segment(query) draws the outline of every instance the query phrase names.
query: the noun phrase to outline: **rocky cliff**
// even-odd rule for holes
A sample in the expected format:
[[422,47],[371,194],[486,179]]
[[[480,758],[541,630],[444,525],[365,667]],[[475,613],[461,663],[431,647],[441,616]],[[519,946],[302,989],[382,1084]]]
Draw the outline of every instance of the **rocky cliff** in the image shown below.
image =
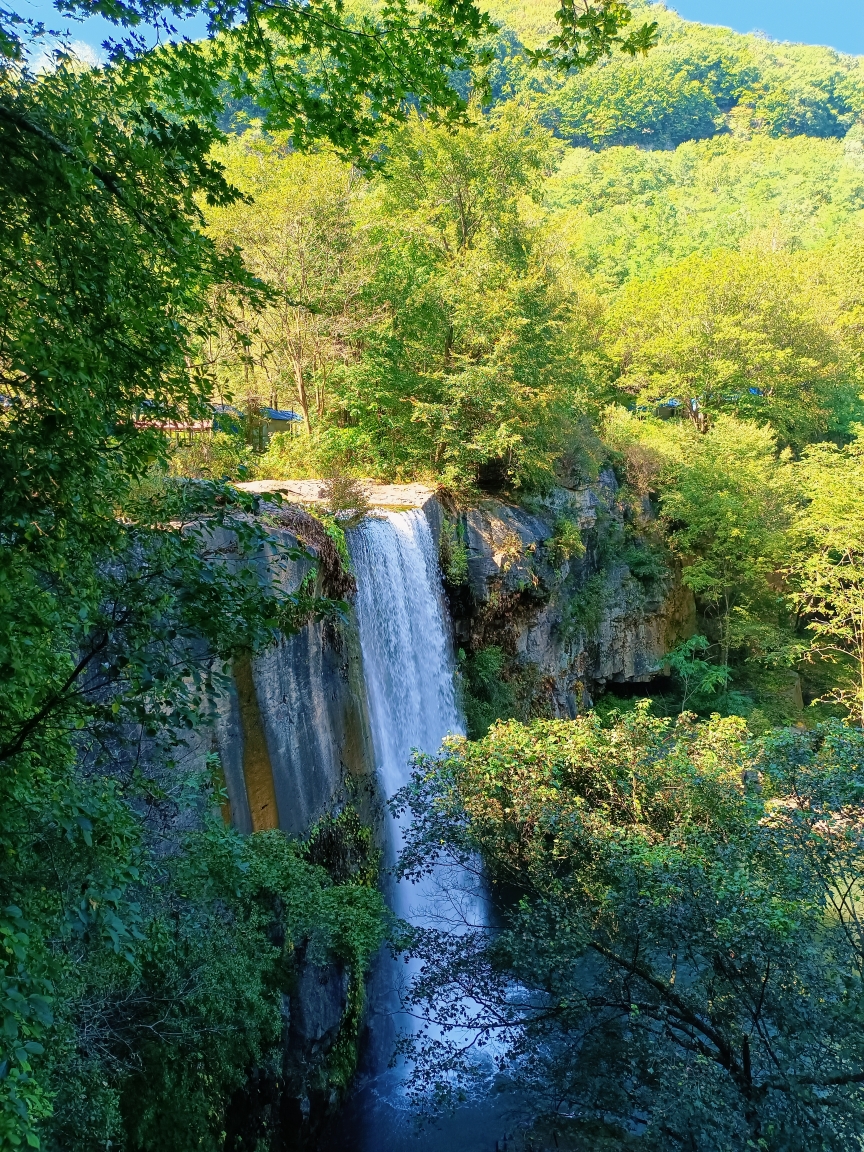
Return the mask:
[[[471,663],[494,651],[503,681],[515,687],[503,714],[572,716],[589,705],[606,684],[648,681],[658,673],[665,651],[694,628],[694,605],[652,536],[650,510],[630,508],[609,471],[580,489],[556,489],[543,498],[518,504],[488,497],[467,508],[454,507],[423,486],[366,486],[366,497],[374,509],[423,509],[438,543],[467,703]],[[235,663],[233,687],[223,700],[216,733],[234,824],[247,831],[278,827],[302,837],[319,820],[352,804],[366,824],[381,831],[383,802],[376,780],[358,631],[349,603],[341,619],[311,620],[298,632],[257,657]],[[334,963],[310,963],[299,957],[295,985],[285,993],[285,1062],[279,1085],[254,1081],[238,1104],[240,1118],[271,1099],[289,1129],[307,1134],[334,1102],[333,1060],[348,1032],[356,1038],[358,1020],[357,977]],[[263,497],[262,509],[280,546],[302,546],[318,557],[317,591],[350,600],[352,579],[313,513],[324,497],[319,482],[267,482],[245,485]],[[301,558],[289,566],[286,579],[293,591],[310,578],[311,563]],[[266,499],[275,491],[281,492],[281,506]]]
[[[490,498],[444,519],[445,569],[457,644],[469,655],[494,645],[507,656],[509,676],[521,678],[531,697],[524,705],[529,713],[571,717],[590,705],[610,682],[621,684],[650,681],[662,671],[664,653],[695,630],[695,607],[691,591],[683,587],[654,530],[649,508],[633,508],[621,495],[613,472],[606,470],[595,483],[578,489],[555,489],[545,497],[520,506]],[[464,548],[464,565],[454,571],[453,554]]]
[[[365,485],[365,495],[373,509],[422,508],[438,540],[457,647],[467,658],[491,647],[500,650],[508,664],[504,674],[521,681],[525,712],[568,717],[591,705],[608,684],[645,683],[661,673],[664,654],[696,628],[693,595],[683,587],[655,531],[649,507],[635,507],[622,495],[612,470],[604,470],[596,482],[574,489],[560,488],[521,504],[488,497],[467,508],[453,507],[424,485]],[[376,810],[374,771],[357,628],[349,612],[341,622],[310,622],[296,635],[235,670],[235,689],[224,704],[218,737],[234,819],[240,828],[279,827],[300,835],[325,813],[355,796],[370,817]],[[278,490],[287,508],[315,508],[325,498],[319,481],[262,481],[242,486],[264,497]],[[295,524],[293,535],[282,528],[284,542],[302,542],[314,553],[322,546]],[[298,585],[309,568],[299,561],[293,578]],[[265,504],[266,515],[291,516]]]
[[[372,756],[358,638],[349,607],[343,618],[310,619],[296,634],[283,639],[253,659],[238,659],[233,668],[233,686],[222,700],[216,734],[234,824],[244,832],[277,827],[295,835],[305,835],[316,821],[351,799],[363,810],[374,806]],[[341,598],[352,596],[353,581],[319,522],[299,508],[265,503],[260,508],[278,548],[303,549],[318,560],[315,593]],[[285,586],[293,592],[311,577],[312,561],[302,558],[283,566]]]

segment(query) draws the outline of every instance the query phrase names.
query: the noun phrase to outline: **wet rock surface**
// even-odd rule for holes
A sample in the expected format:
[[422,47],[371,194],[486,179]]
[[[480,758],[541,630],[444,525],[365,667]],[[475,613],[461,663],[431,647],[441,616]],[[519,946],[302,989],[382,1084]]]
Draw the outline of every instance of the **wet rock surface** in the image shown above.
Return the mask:
[[303,963],[291,1000],[290,1034],[301,1046],[327,1049],[337,1035],[347,1002],[349,981],[347,972],[336,965],[319,966],[313,963]]
[[[317,820],[351,800],[367,820],[379,819],[380,805],[375,786],[364,681],[356,626],[350,606],[342,618],[308,621],[296,634],[283,638],[250,661],[239,661],[234,670],[234,685],[222,700],[215,736],[223,767],[233,823],[244,832],[277,827],[296,835],[304,835]],[[317,551],[313,534],[303,522],[295,535],[282,527],[274,531],[281,545]],[[287,567],[290,587],[298,588],[311,569],[310,561],[301,559]],[[335,578],[322,563],[318,576],[321,594],[326,594],[325,580]],[[351,596],[353,576],[349,585],[343,578],[342,595]]]

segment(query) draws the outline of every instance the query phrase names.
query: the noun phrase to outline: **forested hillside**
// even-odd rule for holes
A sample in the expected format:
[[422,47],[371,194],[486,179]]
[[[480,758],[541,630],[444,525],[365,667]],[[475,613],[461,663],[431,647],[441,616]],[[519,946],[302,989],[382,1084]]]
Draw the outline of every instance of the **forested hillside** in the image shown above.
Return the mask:
[[[79,2],[131,35],[99,69],[61,50],[40,74],[26,60],[46,31],[0,10],[0,892],[0,1147],[73,1152],[272,1152],[302,1138],[276,1117],[285,1081],[285,1000],[307,955],[344,973],[348,1010],[313,1075],[331,1108],[356,1070],[367,967],[385,937],[426,964],[408,999],[446,1029],[415,1037],[414,1095],[433,1108],[454,1101],[479,1072],[446,1026],[472,1027],[525,1097],[532,1147],[850,1152],[864,1127],[862,728],[864,717],[864,65],[860,59],[687,23],[659,5],[500,2],[487,17],[471,0],[344,6],[323,1],[188,6],[209,21],[203,41],[147,50],[135,29],[166,30],[145,0]],[[284,543],[237,479],[319,478],[328,483],[315,537],[347,563],[344,528],[363,512],[355,480],[426,481],[448,511],[440,561],[450,595],[463,595],[468,560],[459,515],[491,495],[529,511],[561,489],[592,492],[601,477],[615,504],[593,536],[562,511],[547,548],[557,573],[592,554],[554,643],[593,643],[606,611],[604,576],[693,595],[696,629],[663,658],[643,698],[605,697],[576,720],[529,710],[516,691],[525,655],[490,644],[459,652],[459,684],[473,737],[418,756],[413,782],[393,803],[414,817],[400,868],[414,878],[442,862],[483,869],[496,915],[453,932],[392,926],[384,907],[372,834],[349,804],[296,840],[274,828],[244,837],[223,822],[224,780],[208,727],[235,670],[314,620],[336,626],[352,613],[323,573],[286,592],[289,565],[314,560]]]
[[[495,56],[488,68],[475,71],[474,126],[452,135],[418,121],[387,140],[381,177],[333,176],[341,194],[323,192],[331,159],[292,159],[277,140],[242,131],[222,156],[232,177],[247,191],[268,189],[271,223],[254,210],[256,259],[293,261],[302,248],[305,267],[327,268],[328,303],[309,282],[309,306],[296,309],[291,361],[304,413],[316,393],[310,438],[282,446],[291,455],[277,466],[313,470],[347,451],[367,473],[409,476],[424,472],[462,483],[485,458],[506,455],[517,486],[588,443],[572,431],[622,390],[644,400],[643,377],[622,366],[630,354],[617,317],[636,333],[642,315],[653,332],[657,316],[675,327],[682,301],[732,325],[723,355],[725,385],[704,401],[751,417],[760,404],[786,443],[800,445],[818,432],[848,431],[857,414],[856,249],[864,183],[859,62],[824,49],[780,45],[723,30],[687,24],[661,6],[637,11],[657,21],[659,44],[643,57],[614,56],[574,76],[525,59],[518,36],[541,35],[552,15],[541,6],[526,5],[488,42]],[[269,336],[242,369],[261,373],[261,394],[295,393]],[[662,370],[651,369],[649,390],[687,401],[697,385],[675,381],[675,350],[668,348]],[[783,378],[808,375],[805,398],[781,415]],[[287,235],[277,198],[302,183],[306,189]],[[227,240],[242,228],[243,210],[227,209],[210,224]],[[574,131],[581,100],[606,126]],[[681,93],[710,111],[701,119],[675,103]],[[217,372],[232,380],[231,356],[218,358]],[[465,389],[486,401],[466,405]],[[818,381],[831,377],[829,400]]]
[[[220,246],[237,241],[284,301],[213,361],[219,389],[236,394],[253,381],[270,404],[296,403],[304,424],[256,456],[229,439],[177,455],[174,468],[253,468],[258,476],[364,476],[433,482],[456,507],[491,492],[527,506],[557,483],[576,488],[613,469],[624,530],[573,600],[572,627],[587,637],[604,613],[602,572],[623,566],[632,581],[681,581],[695,596],[697,631],[669,653],[648,702],[609,697],[577,723],[533,716],[519,700],[525,660],[493,645],[462,653],[462,684],[473,740],[424,759],[398,802],[416,821],[401,867],[409,876],[482,858],[493,883],[502,930],[415,931],[410,950],[427,965],[412,992],[415,1011],[474,1028],[479,1045],[495,1039],[532,1103],[535,1139],[557,1147],[684,1149],[855,1147],[862,1122],[856,1003],[844,990],[860,959],[860,726],[864,717],[864,345],[864,76],[860,59],[690,24],[660,6],[636,8],[636,20],[656,21],[656,45],[644,54],[614,54],[576,73],[524,55],[553,31],[553,4],[501,4],[489,63],[459,77],[471,122],[452,133],[415,116],[384,139],[379,170],[351,170],[329,156],[294,157],[279,139],[243,125],[217,156],[254,204],[209,212],[208,227]],[[447,1036],[415,1041],[417,1097],[438,1103],[477,1076],[477,1065]],[[555,527],[562,563],[598,546],[565,517]],[[465,545],[453,537],[445,559],[458,586]]]
[[645,57],[610,56],[592,70],[568,77],[548,68],[538,72],[527,66],[517,48],[551,32],[555,3],[536,3],[491,5],[491,14],[505,24],[501,35],[493,42],[497,59],[491,70],[492,93],[499,99],[525,93],[545,123],[571,144],[603,147],[632,144],[654,148],[671,148],[684,141],[708,138],[728,130],[743,137],[755,132],[773,136],[842,137],[855,123],[864,105],[864,77],[859,59],[819,47],[777,44],[753,35],[742,35],[723,28],[688,23],[662,5],[635,5],[633,19],[657,22],[657,44]]
[[[863,419],[861,340],[863,167],[860,62],[823,49],[791,46],[686,23],[660,6],[636,10],[657,22],[658,44],[644,56],[614,55],[582,73],[568,74],[521,56],[518,37],[545,36],[552,10],[530,5],[498,14],[511,22],[489,39],[495,59],[475,71],[470,124],[452,132],[415,117],[386,137],[381,172],[361,173],[326,155],[295,157],[278,138],[244,126],[217,153],[229,176],[254,202],[208,212],[210,234],[226,249],[238,242],[256,272],[292,301],[264,309],[238,343],[213,351],[215,375],[224,394],[256,391],[269,404],[296,403],[305,431],[274,436],[267,453],[255,457],[235,437],[213,438],[210,461],[178,456],[177,467],[253,468],[258,476],[351,474],[433,481],[465,496],[489,482],[519,498],[554,483],[579,484],[611,462],[623,483],[622,500],[652,501],[660,550],[698,596],[701,637],[679,656],[684,676],[702,675],[706,691],[685,693],[692,704],[780,719],[787,715],[778,683],[802,676],[805,697],[864,701],[854,640],[815,644],[813,612],[828,611],[827,571],[814,575],[803,520],[816,457],[828,474],[853,475],[858,422]],[[584,128],[583,103],[604,131]],[[842,511],[833,504],[819,533]]]

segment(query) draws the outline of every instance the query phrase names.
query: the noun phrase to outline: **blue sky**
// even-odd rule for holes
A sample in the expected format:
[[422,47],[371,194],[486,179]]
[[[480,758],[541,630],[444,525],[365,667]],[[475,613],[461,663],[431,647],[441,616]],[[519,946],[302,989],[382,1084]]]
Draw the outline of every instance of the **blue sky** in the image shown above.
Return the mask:
[[[67,16],[61,16],[53,6],[51,0],[18,0],[11,5],[20,15],[44,22],[45,27],[53,31],[63,32],[67,30],[76,45],[83,45],[93,50],[97,57],[103,55],[100,46],[107,39],[116,39],[122,37],[122,30],[101,17],[92,17],[82,21],[74,20]],[[177,26],[183,34],[195,38],[203,36],[206,30],[206,19],[200,15]],[[153,31],[145,29],[143,34],[153,39]]]
[[[667,0],[668,4],[687,19],[729,26],[740,32],[760,30],[773,39],[828,45],[844,52],[864,54],[864,0],[772,0]],[[49,0],[21,0],[19,11],[42,20],[51,28],[70,28],[72,37],[96,49],[105,38],[116,34],[116,30],[106,21],[95,17],[79,24],[58,16]],[[203,34],[204,20],[199,18],[186,24],[182,30],[192,37]]]
[[686,19],[731,27],[740,32],[762,31],[773,39],[827,45],[847,53],[864,54],[864,0],[771,0],[667,0],[667,4]]

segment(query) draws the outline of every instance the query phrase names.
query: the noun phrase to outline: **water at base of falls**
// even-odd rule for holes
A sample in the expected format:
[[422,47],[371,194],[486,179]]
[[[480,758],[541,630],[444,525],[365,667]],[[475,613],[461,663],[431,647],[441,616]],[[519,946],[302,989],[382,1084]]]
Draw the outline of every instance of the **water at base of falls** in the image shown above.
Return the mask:
[[318,1146],[319,1152],[506,1152],[520,1148],[513,1104],[505,1093],[479,1101],[466,1103],[456,1114],[446,1116],[427,1126],[419,1127],[413,1112],[394,1103],[393,1094],[399,1086],[390,1087],[385,1079],[363,1083],[348,1101],[341,1115]]
[[[383,792],[389,798],[409,781],[411,751],[437,752],[444,735],[463,731],[455,694],[453,659],[434,540],[425,515],[419,510],[371,517],[349,536],[349,547],[357,581],[357,612],[377,771]],[[506,1094],[494,1093],[467,1104],[457,1115],[420,1130],[405,1093],[406,1066],[388,1067],[398,1033],[413,1032],[414,1022],[401,1010],[399,991],[412,978],[412,965],[382,956],[371,982],[367,1033],[357,1086],[338,1120],[319,1146],[327,1152],[490,1152],[506,1147],[509,1105]],[[387,896],[397,916],[420,925],[463,918],[484,923],[485,909],[475,876],[466,871],[463,877],[449,875],[445,894],[432,878],[429,883],[393,883]],[[401,846],[402,834],[398,822],[389,817],[387,850],[391,866]]]

